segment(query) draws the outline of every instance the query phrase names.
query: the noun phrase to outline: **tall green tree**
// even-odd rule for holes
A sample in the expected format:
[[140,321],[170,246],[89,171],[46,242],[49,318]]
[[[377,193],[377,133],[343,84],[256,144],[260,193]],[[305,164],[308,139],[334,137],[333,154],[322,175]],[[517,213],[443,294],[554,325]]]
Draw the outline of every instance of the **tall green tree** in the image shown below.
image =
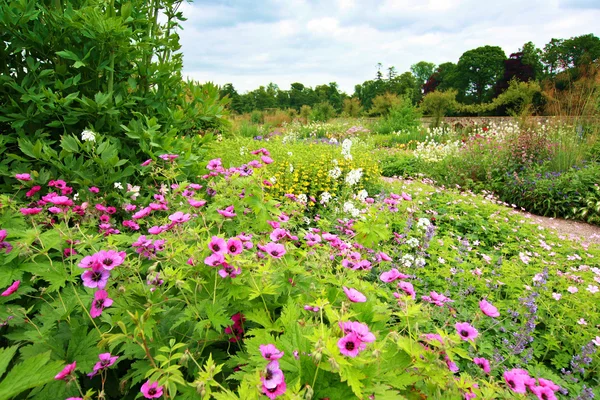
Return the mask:
[[424,61],[421,61],[412,65],[410,68],[410,70],[416,78],[421,88],[426,83],[429,78],[435,71],[436,65],[432,63]]
[[491,100],[493,93],[493,87],[504,72],[504,62],[506,55],[500,47],[487,45],[464,52],[457,63],[456,71],[458,78],[459,101],[467,103],[475,103],[479,104]]

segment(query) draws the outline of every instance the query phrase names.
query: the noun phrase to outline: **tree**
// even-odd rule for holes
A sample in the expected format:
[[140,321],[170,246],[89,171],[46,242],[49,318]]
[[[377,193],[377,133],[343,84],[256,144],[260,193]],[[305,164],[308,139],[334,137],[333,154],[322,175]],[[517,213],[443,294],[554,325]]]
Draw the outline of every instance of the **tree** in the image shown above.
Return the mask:
[[343,104],[343,113],[345,116],[352,117],[359,117],[363,110],[360,101],[358,98],[352,97],[353,98],[348,98],[344,99]]
[[535,79],[535,74],[534,67],[523,62],[524,53],[518,52],[510,55],[508,59],[504,61],[504,73],[502,78],[498,80],[494,90],[496,98],[498,96],[508,89],[511,81],[527,82]]
[[534,79],[538,80],[542,77],[543,69],[543,65],[541,61],[542,54],[542,50],[538,48],[530,41],[524,44],[522,48],[519,49],[519,52],[522,53],[522,60],[523,64],[533,67]]
[[544,48],[542,59],[544,63],[547,75],[553,76],[565,70],[592,63],[600,59],[600,39],[592,34],[587,34],[567,39],[557,39],[553,38]]
[[369,115],[374,116],[386,116],[389,112],[391,108],[395,105],[400,104],[401,100],[397,95],[388,92],[381,95],[376,96],[373,100],[371,109],[369,111]]
[[438,91],[431,92],[425,95],[420,105],[421,110],[432,117],[431,127],[439,127],[443,117],[457,108],[456,96],[458,92],[454,89],[452,89],[444,92]]
[[451,62],[447,62],[439,65],[433,74],[427,80],[423,87],[423,93],[426,94],[432,92],[436,90],[445,90],[458,87],[457,81],[456,68],[456,64]]
[[231,83],[226,83],[220,90],[220,97],[223,98],[227,96],[231,101],[230,104],[230,109],[237,113],[243,113],[243,103],[240,95]]
[[497,46],[483,46],[467,51],[461,56],[457,65],[456,71],[459,77],[458,80],[459,100],[468,103],[482,103],[491,99],[494,86],[503,73],[506,56],[503,50]]
[[416,78],[420,88],[424,87],[423,86],[435,71],[436,64],[424,61],[421,61],[412,65],[410,68],[411,72]]

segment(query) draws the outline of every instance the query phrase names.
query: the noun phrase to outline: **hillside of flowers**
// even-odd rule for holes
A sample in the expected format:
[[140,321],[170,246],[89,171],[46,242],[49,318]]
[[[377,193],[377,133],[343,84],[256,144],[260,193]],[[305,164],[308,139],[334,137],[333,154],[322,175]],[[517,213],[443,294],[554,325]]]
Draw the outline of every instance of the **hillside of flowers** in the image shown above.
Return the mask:
[[0,399],[346,399],[591,399],[600,395],[600,248],[567,240],[530,223],[495,198],[434,187],[428,179],[383,184],[378,178],[379,170],[367,144],[351,134],[347,138],[318,144],[295,138],[226,139],[213,144],[195,179],[179,170],[188,161],[178,154],[164,154],[141,163],[136,170],[150,183],[142,187],[116,181],[111,190],[73,184],[55,175],[47,179],[37,171],[22,170],[13,174],[13,192],[0,196]]

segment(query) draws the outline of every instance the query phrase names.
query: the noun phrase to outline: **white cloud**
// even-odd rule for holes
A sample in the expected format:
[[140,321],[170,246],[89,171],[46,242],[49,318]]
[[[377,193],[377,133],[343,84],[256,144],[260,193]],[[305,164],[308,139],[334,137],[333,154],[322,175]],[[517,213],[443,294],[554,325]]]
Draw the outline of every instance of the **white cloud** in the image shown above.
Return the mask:
[[565,38],[590,33],[600,36],[600,7],[595,0],[506,0],[502,2],[482,2],[478,0],[339,0],[322,1],[292,0],[240,1],[207,0],[183,5],[181,9],[188,20],[182,24],[185,29],[180,33],[184,60],[184,74],[194,79],[222,84],[230,82],[242,93],[273,81],[285,90],[295,81],[314,86],[336,81],[342,89],[351,94],[355,85],[375,76],[375,65],[380,61],[385,68],[394,65],[399,73],[409,70],[411,64],[424,60],[438,64],[447,61],[456,62],[463,52],[482,45],[497,45],[502,47],[507,55],[518,50],[525,42],[531,41],[541,48],[552,38]]

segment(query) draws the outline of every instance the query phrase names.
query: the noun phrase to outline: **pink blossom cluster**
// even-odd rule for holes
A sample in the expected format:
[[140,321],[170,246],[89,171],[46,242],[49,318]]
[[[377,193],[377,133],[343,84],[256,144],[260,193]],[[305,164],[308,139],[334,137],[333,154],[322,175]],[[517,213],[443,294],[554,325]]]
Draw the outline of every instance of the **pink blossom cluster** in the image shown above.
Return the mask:
[[259,347],[262,357],[269,362],[266,367],[264,373],[261,377],[262,387],[262,392],[271,399],[275,399],[276,397],[284,394],[286,390],[285,376],[284,375],[280,368],[278,360],[283,357],[284,353],[283,351],[279,351],[273,344],[269,344],[265,345],[260,345]]
[[513,392],[522,394],[527,393],[528,390],[542,400],[557,400],[555,393],[561,388],[552,381],[542,378],[538,378],[537,380],[529,375],[528,371],[521,369],[515,368],[504,372],[503,377],[509,387]]
[[244,323],[246,319],[242,313],[235,313],[231,318],[233,324],[225,328],[224,332],[229,335],[233,335],[234,336],[228,340],[231,342],[237,342],[242,339],[244,332]]
[[366,344],[369,343],[374,342],[376,338],[373,333],[370,332],[368,327],[366,324],[355,321],[349,321],[345,322],[340,322],[340,327],[345,336],[344,336],[338,340],[337,344],[341,354],[354,358],[362,351],[366,349]]

